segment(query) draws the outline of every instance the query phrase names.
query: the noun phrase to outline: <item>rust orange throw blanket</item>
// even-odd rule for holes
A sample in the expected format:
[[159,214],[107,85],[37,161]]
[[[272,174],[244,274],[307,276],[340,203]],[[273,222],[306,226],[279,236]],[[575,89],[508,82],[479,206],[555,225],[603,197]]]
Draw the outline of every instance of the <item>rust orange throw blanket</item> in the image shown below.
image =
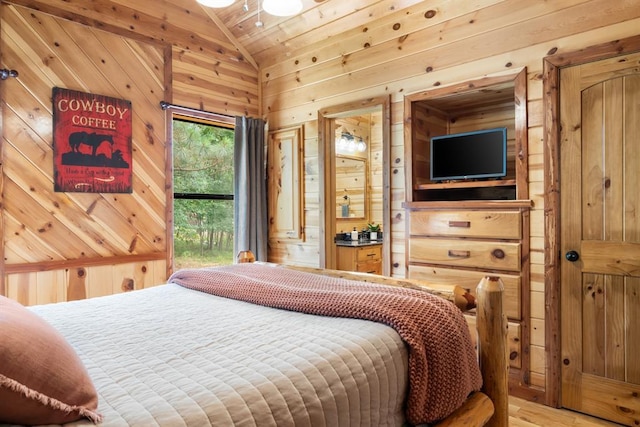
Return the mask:
[[409,347],[409,386],[406,410],[407,421],[413,424],[428,423],[444,418],[462,404],[470,392],[480,390],[481,376],[467,325],[460,310],[449,302],[427,293],[415,290],[353,281],[264,265],[247,263],[214,268],[192,269],[181,270],[173,274],[169,281],[189,288],[222,296],[276,308],[327,316],[357,318],[380,322],[393,327]]

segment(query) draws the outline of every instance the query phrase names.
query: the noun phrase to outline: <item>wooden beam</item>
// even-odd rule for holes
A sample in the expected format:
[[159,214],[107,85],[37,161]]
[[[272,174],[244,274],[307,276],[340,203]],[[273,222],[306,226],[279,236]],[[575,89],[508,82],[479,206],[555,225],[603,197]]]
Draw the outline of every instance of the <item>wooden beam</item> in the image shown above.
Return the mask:
[[236,48],[251,65],[257,70],[259,70],[259,66],[252,56],[236,38],[217,15],[208,7],[201,5],[202,8],[205,13],[218,27],[226,36]]
[[[165,113],[165,168],[164,172],[165,176],[165,187],[164,191],[166,228],[165,227],[166,257],[165,275],[168,277],[173,273],[175,256],[174,245],[175,241],[174,230],[174,212],[173,194],[174,190],[173,175],[173,116],[171,111]],[[172,82],[173,70],[173,49],[168,45],[164,50],[164,101],[171,103],[173,100],[173,86]]]

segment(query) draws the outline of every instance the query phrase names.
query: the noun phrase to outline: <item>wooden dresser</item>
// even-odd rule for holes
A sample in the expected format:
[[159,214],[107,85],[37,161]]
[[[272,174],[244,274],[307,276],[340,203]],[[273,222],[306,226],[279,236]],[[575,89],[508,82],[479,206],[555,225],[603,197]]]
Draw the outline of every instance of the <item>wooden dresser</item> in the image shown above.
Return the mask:
[[522,289],[528,284],[529,266],[528,260],[529,202],[485,202],[477,201],[460,203],[460,207],[452,208],[453,203],[438,203],[420,202],[408,204],[408,229],[409,238],[407,242],[408,277],[461,285],[474,293],[476,285],[485,275],[500,276],[505,286],[505,310],[509,323],[509,337],[510,367],[522,368],[522,354],[527,344],[522,334],[523,314],[523,295],[529,291]]
[[[530,214],[533,204],[529,197],[527,91],[528,81],[526,68],[513,73],[489,78],[480,77],[457,85],[430,89],[405,96],[404,109],[406,216],[406,277],[458,284],[474,292],[481,278],[487,275],[499,276],[505,286],[504,303],[508,322],[510,371],[509,394],[533,400],[543,398],[545,367],[540,365],[542,346],[537,341],[535,361],[532,355],[532,327],[540,327],[542,320],[538,314],[534,322],[531,309],[533,296],[530,281]],[[470,179],[466,173],[446,179],[432,179],[440,161],[457,163],[456,155],[435,161],[431,155],[433,137],[493,129],[506,127],[506,150],[502,152],[505,169],[504,177],[473,177],[474,169],[461,160],[459,165],[472,172]],[[465,158],[472,163],[496,161],[488,150],[476,152],[477,159]],[[476,319],[468,317],[470,324]]]
[[348,246],[338,245],[336,254],[337,258],[337,269],[340,270],[361,272],[377,274],[382,274],[382,243],[376,243],[374,244],[366,243],[365,244]]

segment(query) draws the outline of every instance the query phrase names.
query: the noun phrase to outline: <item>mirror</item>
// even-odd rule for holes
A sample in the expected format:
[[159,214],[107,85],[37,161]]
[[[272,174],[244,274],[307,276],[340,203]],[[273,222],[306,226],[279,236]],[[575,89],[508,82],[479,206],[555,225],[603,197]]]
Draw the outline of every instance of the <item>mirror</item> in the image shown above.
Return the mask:
[[[318,154],[320,171],[319,194],[320,217],[319,238],[320,268],[336,269],[336,245],[334,240],[337,233],[349,232],[355,228],[360,231],[370,223],[380,224],[382,234],[382,266],[383,275],[390,275],[391,268],[391,251],[390,236],[391,220],[390,197],[390,96],[383,96],[325,108],[318,111]],[[349,217],[343,217],[345,188],[349,203]],[[364,178],[360,175],[357,179],[363,185],[354,186],[356,170],[364,170]],[[348,178],[343,175],[348,168],[354,174]],[[345,180],[351,181],[348,185]]]
[[336,220],[355,219],[362,219],[368,220],[367,197],[368,188],[367,181],[367,160],[363,158],[344,156],[346,155],[336,155],[335,191],[336,201]]

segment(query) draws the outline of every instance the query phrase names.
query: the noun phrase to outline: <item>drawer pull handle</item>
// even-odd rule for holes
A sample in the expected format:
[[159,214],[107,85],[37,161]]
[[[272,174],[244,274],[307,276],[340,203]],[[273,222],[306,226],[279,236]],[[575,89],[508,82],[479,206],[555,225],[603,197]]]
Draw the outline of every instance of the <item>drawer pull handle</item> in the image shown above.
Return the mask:
[[448,256],[452,258],[469,258],[471,254],[470,255],[470,251],[458,250],[448,250]]
[[470,221],[449,221],[447,225],[451,228],[470,228]]
[[495,258],[500,259],[506,258],[505,257],[505,252],[501,249],[494,249],[492,252],[492,254]]
[[376,255],[375,253],[371,253],[367,254],[367,257],[372,257]]

